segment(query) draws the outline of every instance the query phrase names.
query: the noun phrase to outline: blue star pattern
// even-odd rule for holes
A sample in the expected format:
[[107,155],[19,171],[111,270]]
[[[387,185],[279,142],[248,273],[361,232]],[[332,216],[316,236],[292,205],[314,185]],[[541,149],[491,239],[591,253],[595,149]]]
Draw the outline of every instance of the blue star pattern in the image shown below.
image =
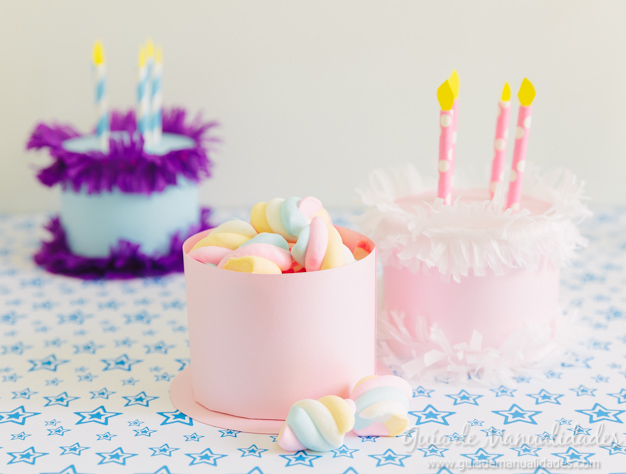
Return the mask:
[[[41,226],[42,218],[0,215],[0,434],[0,473],[90,474],[122,471],[134,474],[178,474],[207,470],[245,474],[267,474],[280,471],[361,474],[376,471],[460,474],[458,468],[426,468],[424,462],[464,461],[467,465],[492,467],[501,461],[557,461],[569,469],[533,468],[513,470],[525,474],[554,474],[602,462],[602,472],[622,472],[626,456],[626,325],[626,209],[609,208],[582,229],[592,243],[576,263],[562,272],[563,305],[578,312],[583,329],[581,338],[551,366],[518,374],[488,388],[472,382],[464,386],[452,386],[445,375],[413,385],[410,406],[411,431],[397,438],[346,435],[342,445],[325,454],[308,451],[284,453],[275,442],[276,436],[246,434],[231,427],[216,428],[196,422],[170,404],[169,388],[176,375],[190,365],[183,275],[114,282],[98,281],[88,282],[45,274],[30,262],[37,242],[33,232]],[[557,444],[561,436],[573,443]],[[232,215],[225,211],[216,223]]]

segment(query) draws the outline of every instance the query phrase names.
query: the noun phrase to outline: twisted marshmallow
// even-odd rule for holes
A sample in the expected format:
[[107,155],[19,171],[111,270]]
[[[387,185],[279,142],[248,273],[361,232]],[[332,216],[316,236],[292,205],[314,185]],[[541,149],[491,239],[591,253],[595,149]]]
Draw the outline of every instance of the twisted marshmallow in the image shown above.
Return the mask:
[[189,256],[202,263],[216,265],[229,253],[258,234],[251,225],[239,219],[232,219],[227,221],[211,231],[212,232],[196,243],[189,252]]
[[355,261],[351,251],[345,246],[339,233],[335,227],[327,223],[321,216],[317,216],[312,219],[311,224],[303,228],[294,247],[292,249],[292,256],[297,263],[305,267],[307,272],[334,268],[351,263]]
[[354,415],[355,405],[351,399],[346,400],[330,394],[317,400],[307,399],[296,402],[291,408],[287,418],[278,436],[277,441],[281,448],[287,451],[298,451],[306,449],[323,452],[338,448],[343,444],[344,434],[351,430],[354,424]]
[[322,204],[316,197],[306,197],[302,199],[298,197],[291,197],[286,199],[278,198],[273,199],[268,202],[259,202],[252,209],[250,217],[250,221],[257,232],[274,233],[278,234],[285,238],[288,242],[296,242],[301,230],[310,223],[315,216],[320,215],[324,217],[330,222],[327,212],[323,208]]
[[223,268],[229,270],[251,273],[264,273],[277,274],[290,269],[293,261],[289,250],[289,246],[286,240],[278,234],[272,234],[262,233],[257,235],[243,244],[237,249],[230,252],[224,256],[218,264],[218,268]]
[[402,378],[392,375],[376,376],[362,378],[356,385],[350,397],[355,401],[356,409],[354,431],[358,436],[396,436],[404,432],[409,427],[408,413],[410,400],[412,396],[411,386]]

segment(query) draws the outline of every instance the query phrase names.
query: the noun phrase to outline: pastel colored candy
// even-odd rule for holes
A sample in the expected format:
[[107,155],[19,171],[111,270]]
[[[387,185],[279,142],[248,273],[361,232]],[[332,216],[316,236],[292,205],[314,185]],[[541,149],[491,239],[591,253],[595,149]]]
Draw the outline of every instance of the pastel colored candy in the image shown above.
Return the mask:
[[291,268],[293,260],[289,251],[274,245],[266,243],[252,243],[254,244],[243,245],[237,249],[225,255],[219,263],[217,268],[224,268],[224,267],[228,261],[234,258],[249,257],[259,257],[272,262],[276,265],[283,271],[289,270]]
[[282,274],[282,270],[277,265],[271,261],[261,257],[247,256],[241,257],[229,258],[223,266],[222,269],[246,273],[269,274]]
[[316,216],[320,215],[330,222],[330,219],[327,213],[323,208],[322,203],[316,198],[311,196],[301,199],[298,197],[290,197],[286,199],[276,198],[268,202],[257,203],[251,211],[250,220],[257,232],[270,232],[278,234],[285,238],[289,242],[295,242],[303,228],[310,224],[311,220]]
[[290,244],[281,236],[277,234],[264,232],[258,234],[243,244],[242,246],[253,244],[260,243],[270,244],[284,249],[288,251],[290,250]]
[[286,451],[298,451],[307,449],[322,452],[339,448],[343,443],[344,435],[353,428],[355,420],[354,416],[355,404],[351,399],[345,400],[332,394],[316,400],[309,399],[301,400],[292,405],[286,420],[278,436],[277,441],[280,447]]
[[292,249],[292,255],[295,261],[306,268],[307,272],[339,267],[351,263],[355,261],[351,251],[343,244],[340,234],[335,227],[328,223],[323,216],[319,215],[312,219],[311,224],[303,228],[295,245]]
[[212,246],[227,248],[233,250],[237,248],[244,243],[254,237],[257,233],[253,226],[246,222],[238,219],[232,219],[227,221],[211,231],[212,232],[199,241],[192,247],[191,251],[201,247]]
[[397,436],[403,433],[409,426],[408,411],[412,393],[410,385],[402,378],[392,375],[372,376],[361,379],[356,385],[351,396],[355,403],[356,407],[354,431],[358,436]]
[[189,252],[189,256],[201,263],[217,265],[231,250],[228,248],[213,246],[206,246],[197,248]]

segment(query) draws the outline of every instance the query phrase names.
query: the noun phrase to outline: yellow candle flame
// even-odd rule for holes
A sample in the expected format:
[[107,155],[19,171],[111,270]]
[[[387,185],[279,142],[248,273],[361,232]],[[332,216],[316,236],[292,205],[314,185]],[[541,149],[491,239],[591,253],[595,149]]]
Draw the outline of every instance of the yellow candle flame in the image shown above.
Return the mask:
[[458,98],[460,85],[460,82],[458,73],[456,69],[453,69],[448,79],[454,93],[454,99]]
[[447,80],[437,89],[437,96],[441,109],[441,110],[448,111],[452,109],[454,102],[455,97],[454,92],[449,80]]
[[530,106],[535,98],[535,89],[532,83],[525,77],[519,89],[518,96],[521,106]]
[[104,49],[102,44],[101,41],[96,41],[94,44],[92,54],[92,58],[94,65],[101,65],[105,63]]
[[144,47],[140,47],[139,54],[139,67],[141,68],[145,67],[146,63],[146,52]]
[[159,64],[163,63],[162,62],[162,49],[159,47],[155,47],[155,62]]
[[501,101],[506,102],[510,101],[511,93],[511,91],[510,86],[508,82],[505,82],[502,92],[501,99]]
[[147,58],[153,58],[154,56],[154,44],[151,39],[147,39],[146,44],[146,52]]

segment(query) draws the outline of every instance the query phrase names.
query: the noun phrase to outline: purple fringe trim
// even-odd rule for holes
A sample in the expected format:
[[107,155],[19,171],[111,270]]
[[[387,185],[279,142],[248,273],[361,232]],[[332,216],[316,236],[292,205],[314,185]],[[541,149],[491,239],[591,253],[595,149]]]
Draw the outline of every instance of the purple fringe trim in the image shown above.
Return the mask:
[[45,227],[52,235],[52,239],[48,241],[43,241],[40,249],[34,256],[34,261],[41,267],[51,273],[64,275],[88,280],[103,279],[113,280],[160,276],[170,273],[183,271],[182,244],[190,236],[200,231],[212,227],[209,220],[211,212],[210,208],[202,208],[200,222],[196,225],[192,226],[185,235],[176,234],[172,237],[168,253],[163,255],[147,255],[141,252],[139,245],[125,240],[120,240],[116,247],[112,248],[109,257],[93,258],[79,256],[72,253],[68,246],[65,231],[58,217],[53,217]]
[[114,111],[111,115],[111,131],[128,131],[131,139],[127,141],[110,140],[110,149],[108,153],[97,151],[85,153],[68,152],[62,145],[64,140],[80,136],[79,132],[71,126],[57,124],[49,125],[41,123],[36,126],[27,144],[26,149],[35,149],[48,148],[54,162],[49,166],[38,170],[37,177],[42,184],[49,186],[60,184],[64,187],[70,187],[77,191],[84,187],[89,194],[118,189],[125,193],[140,193],[148,195],[154,192],[160,192],[170,185],[176,185],[178,176],[182,176],[196,183],[209,176],[212,163],[209,156],[211,145],[221,140],[208,135],[210,131],[218,126],[218,122],[205,122],[199,115],[189,123],[185,123],[186,111],[181,108],[172,108],[163,112],[163,132],[184,135],[195,141],[195,147],[191,149],[172,151],[162,156],[152,155],[143,151],[143,137],[136,139],[133,135],[136,129],[135,115],[133,111],[123,113]]

